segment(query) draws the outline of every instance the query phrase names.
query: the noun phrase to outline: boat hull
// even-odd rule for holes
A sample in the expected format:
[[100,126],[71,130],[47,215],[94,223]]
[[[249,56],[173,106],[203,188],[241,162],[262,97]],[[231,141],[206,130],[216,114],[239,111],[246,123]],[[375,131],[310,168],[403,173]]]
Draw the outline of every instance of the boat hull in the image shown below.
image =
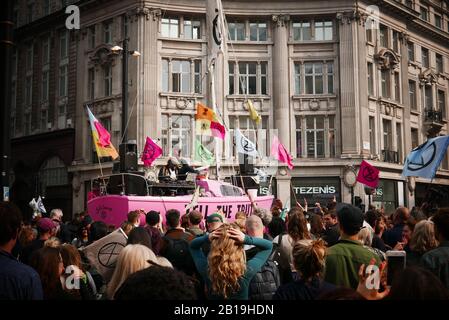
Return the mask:
[[[183,215],[186,206],[191,202],[192,196],[163,197],[147,196],[132,196],[108,195],[94,198],[87,202],[88,212],[95,221],[102,221],[109,225],[113,225],[118,228],[123,222],[127,220],[127,215],[130,211],[142,209],[146,212],[153,210],[160,212],[162,220],[165,221],[165,212],[170,209],[178,209]],[[238,196],[234,197],[199,197],[197,206],[194,208],[202,213],[204,218],[213,213],[221,209],[224,213],[228,221],[235,221],[235,214],[239,211],[243,211],[248,215],[252,215],[252,206],[247,196]],[[255,199],[257,207],[270,210],[274,196],[269,196],[260,196]],[[141,225],[145,225],[145,217],[141,215]]]

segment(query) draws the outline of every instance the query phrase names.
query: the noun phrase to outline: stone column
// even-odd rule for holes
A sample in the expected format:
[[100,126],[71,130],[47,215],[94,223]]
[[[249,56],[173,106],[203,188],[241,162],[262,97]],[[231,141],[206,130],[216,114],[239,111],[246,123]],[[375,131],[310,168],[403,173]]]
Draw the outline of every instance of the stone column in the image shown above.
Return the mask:
[[273,38],[274,42],[272,58],[273,60],[272,66],[273,78],[273,90],[272,95],[273,99],[275,124],[274,128],[278,130],[278,137],[288,150],[290,150],[290,129],[289,80],[289,67],[288,44],[288,23],[290,19],[290,15],[273,15],[272,20],[274,23]]
[[288,174],[286,169],[282,169],[280,170],[285,170],[285,174],[283,175],[279,174],[276,176],[277,186],[277,198],[281,200],[285,207],[289,204],[287,203],[292,201],[291,196],[291,189],[290,185],[291,181],[291,177]]
[[340,77],[340,94],[341,140],[341,151],[342,157],[353,157],[360,154],[361,147],[360,138],[361,134],[359,117],[360,111],[359,102],[359,77],[360,77],[357,51],[358,25],[356,21],[356,12],[345,12],[337,14],[337,19],[339,22],[339,39],[340,43],[339,47],[340,67],[339,65]]

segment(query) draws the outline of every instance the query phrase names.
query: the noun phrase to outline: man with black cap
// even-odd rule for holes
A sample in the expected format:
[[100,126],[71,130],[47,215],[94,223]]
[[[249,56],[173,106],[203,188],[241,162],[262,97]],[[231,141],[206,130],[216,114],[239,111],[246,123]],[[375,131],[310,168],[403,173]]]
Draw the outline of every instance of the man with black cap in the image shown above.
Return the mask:
[[362,264],[368,265],[373,257],[376,261],[376,265],[381,264],[378,256],[364,247],[358,240],[358,232],[362,229],[364,220],[362,211],[358,208],[350,204],[342,203],[337,205],[337,217],[340,228],[340,240],[333,246],[328,249],[326,260],[325,273],[325,281],[340,286],[356,289],[358,285],[358,273],[359,269]]

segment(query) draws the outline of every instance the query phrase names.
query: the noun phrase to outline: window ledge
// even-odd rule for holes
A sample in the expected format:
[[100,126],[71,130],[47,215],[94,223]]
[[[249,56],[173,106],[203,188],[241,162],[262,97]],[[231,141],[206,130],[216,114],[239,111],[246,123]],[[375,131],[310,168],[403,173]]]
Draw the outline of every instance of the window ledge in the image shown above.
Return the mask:
[[417,62],[413,61],[408,61],[409,66],[414,66],[412,67],[418,68],[419,66],[419,64]]
[[289,39],[288,44],[331,44],[338,43],[338,41],[336,40],[290,40]]
[[204,96],[203,94],[193,93],[175,92],[161,92],[160,91],[159,96],[164,97],[180,97],[197,98],[204,98]]
[[185,42],[202,43],[207,43],[207,41],[202,39],[191,39],[179,38],[175,38],[159,36],[158,39],[158,40],[171,41]]
[[422,113],[420,111],[411,109],[410,112],[411,114],[418,115],[418,116]]
[[[274,42],[272,41],[260,41],[242,40],[231,40],[226,43],[233,45],[270,45],[274,45]],[[230,49],[228,46],[228,50]]]
[[270,100],[271,98],[271,96],[269,95],[263,95],[257,94],[249,95],[251,94],[245,95],[237,95],[234,94],[230,95],[226,95],[226,98],[231,99],[243,99],[243,100],[247,98],[256,99]]
[[292,99],[297,100],[304,100],[323,99],[328,99],[332,98],[336,99],[338,95],[334,94],[302,94],[298,95],[296,94],[292,96]]

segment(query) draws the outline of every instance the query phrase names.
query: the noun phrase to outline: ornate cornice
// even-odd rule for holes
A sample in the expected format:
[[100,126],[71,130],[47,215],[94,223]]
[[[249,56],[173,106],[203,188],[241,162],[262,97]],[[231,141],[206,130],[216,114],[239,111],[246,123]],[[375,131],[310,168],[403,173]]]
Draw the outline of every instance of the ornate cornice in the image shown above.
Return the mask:
[[272,15],[272,21],[276,23],[275,26],[278,27],[285,27],[287,26],[289,21],[290,21],[290,15],[281,14],[279,15]]
[[337,13],[336,18],[342,25],[345,24],[349,24],[353,22],[353,21],[357,21],[359,24],[364,26],[369,16],[369,14],[368,14],[357,9],[357,10],[341,12]]
[[393,70],[398,66],[400,62],[400,58],[398,56],[393,50],[385,48],[382,48],[378,53],[374,55],[374,57],[378,63],[380,69],[382,70],[389,69]]

